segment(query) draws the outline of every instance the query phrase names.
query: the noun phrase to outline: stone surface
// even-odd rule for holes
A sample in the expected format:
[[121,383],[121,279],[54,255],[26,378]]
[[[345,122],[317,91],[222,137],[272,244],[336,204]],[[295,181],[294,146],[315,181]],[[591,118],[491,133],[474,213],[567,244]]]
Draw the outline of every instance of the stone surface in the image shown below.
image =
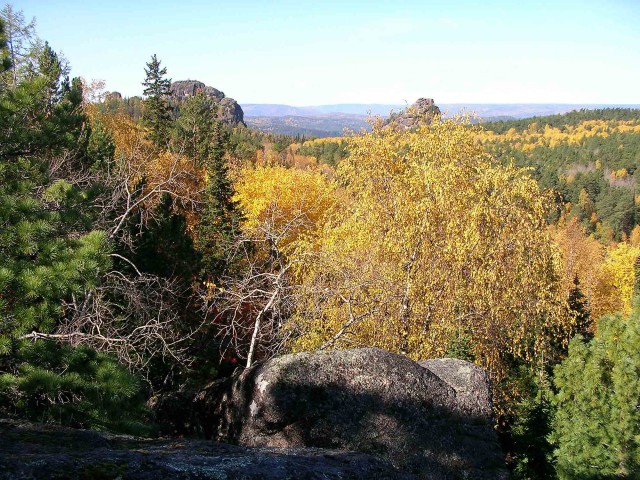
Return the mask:
[[211,99],[213,104],[218,106],[216,114],[216,118],[229,125],[234,126],[241,125],[245,127],[243,111],[239,104],[233,99],[225,96],[223,92],[196,80],[183,80],[171,83],[172,96],[172,101],[179,106],[180,104],[185,102],[190,97],[201,91],[209,98]]
[[208,441],[178,439],[166,440],[141,439],[95,432],[0,420],[0,480],[48,480],[52,479],[117,480],[196,480],[215,479],[278,480],[383,479],[387,480],[400,479],[410,480],[416,478],[398,471],[388,463],[369,455],[359,453],[310,449],[254,449]]
[[507,478],[502,453],[490,420],[491,403],[482,392],[476,396],[461,385],[465,370],[456,360],[450,367],[446,361],[433,367],[437,374],[405,357],[374,348],[294,354],[275,358],[246,370],[241,375],[209,387],[197,399],[201,419],[211,419],[207,433],[218,440],[247,446],[288,448],[309,447],[357,451],[375,455],[390,462],[400,470],[422,479],[494,479]]
[[464,360],[446,358],[418,361],[419,365],[436,375],[456,392],[456,399],[459,406],[465,414],[485,418],[490,421],[492,413],[492,405],[490,383],[487,375],[482,368]]
[[398,128],[405,129],[410,129],[415,128],[421,125],[427,125],[431,123],[435,117],[439,117],[441,113],[439,107],[435,105],[434,100],[429,98],[420,98],[413,104],[407,108],[397,113],[391,115],[385,124]]
[[122,100],[122,96],[120,92],[115,91],[113,92],[106,92],[104,96],[104,101]]

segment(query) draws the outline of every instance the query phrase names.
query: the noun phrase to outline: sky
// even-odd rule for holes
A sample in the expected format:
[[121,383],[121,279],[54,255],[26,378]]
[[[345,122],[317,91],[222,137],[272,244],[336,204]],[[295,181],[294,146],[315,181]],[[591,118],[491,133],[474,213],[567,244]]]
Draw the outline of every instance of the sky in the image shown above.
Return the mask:
[[172,80],[196,79],[221,90],[242,104],[255,103],[289,104],[298,106],[349,103],[406,104],[420,97],[434,98],[437,103],[541,103],[640,104],[640,0],[515,0],[311,1],[100,0],[16,0],[10,3],[28,18],[36,17],[37,34],[71,62],[73,76],[104,80],[108,91],[118,91],[126,96],[141,95],[145,64],[156,54]]

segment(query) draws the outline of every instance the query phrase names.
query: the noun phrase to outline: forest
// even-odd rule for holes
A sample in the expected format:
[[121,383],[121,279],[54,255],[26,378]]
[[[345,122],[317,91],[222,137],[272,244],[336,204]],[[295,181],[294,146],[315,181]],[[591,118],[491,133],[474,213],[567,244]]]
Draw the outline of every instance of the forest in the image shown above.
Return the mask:
[[[337,138],[309,139],[264,134],[241,126],[232,128],[216,119],[213,101],[201,92],[178,104],[171,103],[168,70],[154,54],[140,70],[144,99],[105,102],[102,84],[69,77],[67,61],[37,35],[34,26],[8,4],[0,16],[0,416],[145,436],[170,434],[151,400],[172,392],[195,393],[206,384],[281,353],[374,346],[418,360],[442,357],[466,359],[485,368],[493,381],[496,424],[514,479],[634,478],[640,468],[640,307],[637,303],[640,248],[640,193],[636,193],[640,162],[640,111],[624,109],[585,110],[564,115],[482,124],[436,116],[409,130],[379,118],[371,118],[371,129]],[[203,433],[185,426],[181,434],[197,436]]]

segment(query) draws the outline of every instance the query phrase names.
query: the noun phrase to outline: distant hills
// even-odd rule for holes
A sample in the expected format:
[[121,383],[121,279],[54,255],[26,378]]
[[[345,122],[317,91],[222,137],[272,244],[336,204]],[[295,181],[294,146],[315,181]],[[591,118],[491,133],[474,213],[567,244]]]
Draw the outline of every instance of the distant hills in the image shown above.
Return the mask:
[[392,110],[396,112],[407,107],[407,105],[360,104],[345,104],[310,106],[302,106],[302,107],[277,104],[241,104],[245,117],[275,117],[290,116],[309,117],[342,114],[363,116],[374,115],[388,116]]
[[[269,133],[321,137],[338,136],[343,135],[345,129],[357,131],[368,127],[366,120],[369,115],[389,116],[391,112],[398,112],[406,108],[408,104],[344,104],[309,106],[293,106],[278,104],[241,104],[246,124],[251,127]],[[456,104],[437,104],[445,116],[451,116],[461,112],[475,113],[484,121],[518,119],[565,113],[575,110],[619,107],[624,108],[640,108],[640,105],[624,104],[477,104],[454,103]]]

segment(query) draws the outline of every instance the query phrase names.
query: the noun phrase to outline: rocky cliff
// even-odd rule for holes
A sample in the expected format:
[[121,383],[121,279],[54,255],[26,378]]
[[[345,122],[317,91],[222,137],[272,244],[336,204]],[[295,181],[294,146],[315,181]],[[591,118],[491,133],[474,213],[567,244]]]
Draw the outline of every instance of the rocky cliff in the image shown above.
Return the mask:
[[172,102],[178,107],[190,97],[201,91],[211,100],[213,106],[217,106],[216,113],[216,118],[229,125],[234,126],[241,125],[245,127],[243,110],[237,102],[233,99],[225,96],[223,92],[196,80],[184,80],[171,83],[172,97]]

